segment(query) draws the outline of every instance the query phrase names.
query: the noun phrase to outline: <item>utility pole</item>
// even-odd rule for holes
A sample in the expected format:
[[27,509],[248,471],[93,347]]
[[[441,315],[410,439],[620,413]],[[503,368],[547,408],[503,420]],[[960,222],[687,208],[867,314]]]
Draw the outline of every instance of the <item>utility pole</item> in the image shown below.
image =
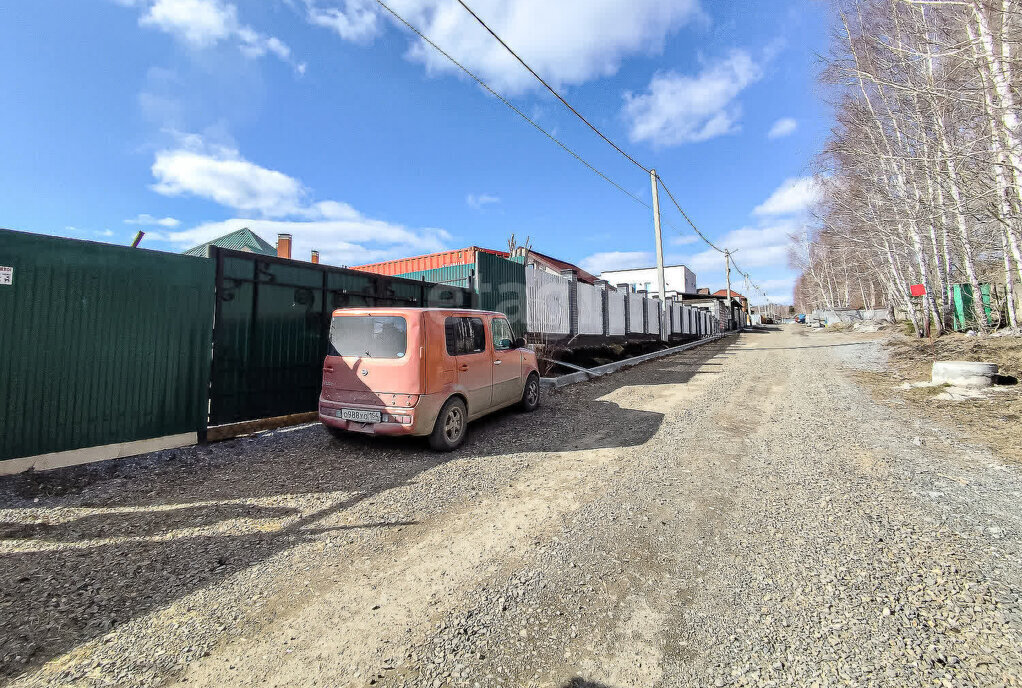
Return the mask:
[[665,283],[663,249],[658,194],[658,180],[655,168],[650,171],[651,177],[653,209],[657,265],[657,273],[660,301],[666,308],[666,287]]
[[751,325],[751,303],[749,295],[750,291],[748,275],[746,275],[744,279],[744,289],[743,293],[746,298],[746,306],[744,320],[744,325]]
[[733,313],[731,301],[730,262],[730,251],[725,248],[726,278],[726,283],[727,291],[726,295],[727,299],[727,306],[726,310],[727,314],[727,329],[730,330],[731,326],[731,321]]

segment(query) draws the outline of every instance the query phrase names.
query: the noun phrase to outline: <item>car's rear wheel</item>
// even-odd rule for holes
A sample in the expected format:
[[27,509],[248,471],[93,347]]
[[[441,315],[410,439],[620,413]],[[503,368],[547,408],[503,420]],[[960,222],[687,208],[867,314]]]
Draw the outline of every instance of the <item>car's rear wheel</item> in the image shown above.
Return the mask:
[[540,402],[540,382],[538,374],[532,372],[527,379],[520,404],[520,408],[524,411],[529,412],[537,408]]
[[439,413],[432,433],[428,439],[433,449],[440,451],[452,451],[462,444],[466,434],[467,421],[467,409],[465,404],[460,398],[454,397],[446,402]]

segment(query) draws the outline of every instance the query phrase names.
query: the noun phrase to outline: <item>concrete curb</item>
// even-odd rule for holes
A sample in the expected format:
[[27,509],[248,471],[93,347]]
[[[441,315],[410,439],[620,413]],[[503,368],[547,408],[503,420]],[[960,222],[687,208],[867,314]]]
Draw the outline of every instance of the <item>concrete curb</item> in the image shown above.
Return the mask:
[[589,380],[629,367],[651,360],[678,353],[715,341],[736,333],[732,332],[709,337],[675,347],[626,359],[596,367],[583,371],[572,373],[555,378],[541,378],[542,387],[548,389],[554,389]]

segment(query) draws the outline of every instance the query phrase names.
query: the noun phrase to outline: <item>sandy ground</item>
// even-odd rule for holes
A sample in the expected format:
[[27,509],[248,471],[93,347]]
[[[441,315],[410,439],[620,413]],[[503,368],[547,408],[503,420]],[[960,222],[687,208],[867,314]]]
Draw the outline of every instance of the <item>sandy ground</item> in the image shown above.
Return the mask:
[[954,427],[876,402],[855,376],[887,370],[879,343],[840,333],[822,338],[793,327],[741,335],[551,394],[536,414],[501,413],[476,424],[465,447],[450,455],[432,454],[420,441],[332,440],[314,426],[96,467],[0,481],[0,681],[10,685],[517,686],[584,687],[746,685],[1017,685],[1022,671],[1022,481],[1017,464],[958,438]]

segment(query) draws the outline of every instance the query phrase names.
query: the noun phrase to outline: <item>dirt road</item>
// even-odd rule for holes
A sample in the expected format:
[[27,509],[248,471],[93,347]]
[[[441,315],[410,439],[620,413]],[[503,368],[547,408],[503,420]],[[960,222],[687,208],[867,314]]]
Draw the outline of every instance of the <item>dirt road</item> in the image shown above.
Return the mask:
[[535,414],[504,413],[476,424],[465,447],[447,456],[410,441],[331,440],[315,426],[107,466],[4,481],[0,487],[0,679],[14,686],[76,685],[526,686],[585,687],[745,685],[1017,685],[1022,672],[1022,476],[1017,462],[959,442],[954,430],[875,403],[844,371],[884,366],[877,343],[794,328],[741,335],[549,395]]

